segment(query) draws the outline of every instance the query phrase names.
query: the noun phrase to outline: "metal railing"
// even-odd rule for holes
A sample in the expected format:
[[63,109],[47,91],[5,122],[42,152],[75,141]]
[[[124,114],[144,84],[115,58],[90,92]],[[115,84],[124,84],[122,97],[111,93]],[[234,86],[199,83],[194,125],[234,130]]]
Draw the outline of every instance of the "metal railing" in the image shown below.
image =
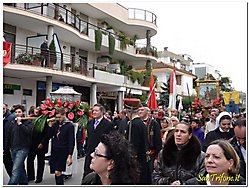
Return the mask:
[[120,36],[115,33],[111,32],[108,30],[92,24],[80,18],[80,17],[69,10],[58,4],[54,3],[53,4],[49,3],[4,3],[4,5],[22,9],[41,15],[49,17],[55,19],[64,23],[71,26],[77,30],[82,34],[88,35],[89,31],[89,29],[95,29],[93,30],[99,29],[103,32],[107,34],[111,34],[116,38],[114,39],[120,40]]
[[144,44],[136,43],[136,54],[148,55],[158,58],[157,49],[156,47],[152,46],[151,47],[147,49],[146,44]]
[[157,16],[153,13],[149,11],[141,9],[133,8],[128,8],[129,18],[130,19],[142,20],[150,22],[156,25]]
[[[39,67],[43,67],[49,69],[57,70],[60,71],[71,72],[89,77],[90,77],[94,78],[95,70],[99,70],[107,72],[111,72],[108,70],[106,66],[100,65],[97,63],[91,63],[86,61],[78,56],[57,52],[48,51],[47,53],[42,53],[40,48],[29,46],[17,44],[12,44],[11,59],[11,63],[14,64],[20,64]],[[114,71],[110,73],[115,73],[115,71]]]

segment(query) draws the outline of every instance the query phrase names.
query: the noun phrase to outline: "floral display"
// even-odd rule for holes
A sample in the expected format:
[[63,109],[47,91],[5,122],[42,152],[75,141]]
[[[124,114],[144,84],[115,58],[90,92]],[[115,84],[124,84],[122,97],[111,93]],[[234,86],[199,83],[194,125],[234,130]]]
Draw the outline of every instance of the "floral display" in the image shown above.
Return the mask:
[[86,127],[87,121],[89,117],[89,107],[88,103],[80,101],[73,102],[71,101],[66,101],[61,98],[59,99],[52,100],[49,98],[41,102],[40,106],[39,106],[35,109],[35,113],[34,115],[38,118],[34,120],[34,125],[36,130],[40,132],[42,132],[47,121],[47,119],[54,118],[55,118],[55,113],[56,109],[63,108],[65,109],[66,113],[66,117],[71,121],[78,124],[80,126]]
[[192,110],[195,112],[199,110],[199,111],[203,111],[204,107],[202,103],[201,104],[201,100],[197,97],[195,97],[194,101],[192,103]]
[[221,112],[225,110],[225,106],[223,104],[223,100],[219,97],[215,99],[212,105],[212,107],[217,109]]

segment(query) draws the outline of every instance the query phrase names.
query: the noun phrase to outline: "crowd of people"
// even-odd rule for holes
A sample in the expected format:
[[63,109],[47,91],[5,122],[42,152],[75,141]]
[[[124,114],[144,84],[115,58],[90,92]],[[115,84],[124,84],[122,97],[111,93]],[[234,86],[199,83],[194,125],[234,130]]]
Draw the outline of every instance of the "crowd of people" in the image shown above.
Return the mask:
[[[8,185],[28,185],[29,181],[35,180],[35,183],[41,183],[43,179],[45,155],[49,149],[49,142],[51,141],[49,162],[50,168],[50,173],[55,175],[55,185],[63,185],[68,171],[72,172],[76,167],[71,168],[77,161],[77,155],[85,157],[84,166],[76,168],[83,168],[82,181],[78,184],[87,185],[124,185],[128,184],[139,185],[246,185],[246,119],[245,114],[231,114],[225,111],[221,112],[217,109],[211,109],[209,115],[204,117],[201,110],[189,113],[172,109],[166,109],[163,105],[159,105],[158,109],[150,110],[145,103],[135,109],[126,108],[118,112],[105,111],[105,107],[100,104],[95,104],[92,109],[92,117],[88,121],[86,130],[81,129],[67,119],[65,110],[61,108],[56,110],[56,117],[48,120],[42,132],[36,130],[31,120],[25,117],[25,108],[20,105],[16,105],[9,110],[7,104],[3,104],[4,146],[4,153],[3,160],[6,171],[10,178]],[[37,155],[37,172],[35,172],[34,161]],[[33,106],[28,113],[33,114]]]

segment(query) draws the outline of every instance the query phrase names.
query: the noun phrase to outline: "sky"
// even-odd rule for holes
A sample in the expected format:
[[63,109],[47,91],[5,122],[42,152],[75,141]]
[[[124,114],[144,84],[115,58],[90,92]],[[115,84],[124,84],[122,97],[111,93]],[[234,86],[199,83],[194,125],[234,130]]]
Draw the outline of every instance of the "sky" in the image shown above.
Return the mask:
[[220,71],[222,77],[230,77],[233,87],[238,91],[247,92],[247,15],[247,3],[244,1],[211,1],[180,1],[141,1],[125,2],[121,1],[119,3],[128,8],[138,8],[148,10],[157,15],[157,34],[151,38],[151,44],[156,47],[158,51],[163,51],[164,47],[168,47],[168,50],[177,54],[189,54],[195,63],[206,63],[215,67],[215,69]]

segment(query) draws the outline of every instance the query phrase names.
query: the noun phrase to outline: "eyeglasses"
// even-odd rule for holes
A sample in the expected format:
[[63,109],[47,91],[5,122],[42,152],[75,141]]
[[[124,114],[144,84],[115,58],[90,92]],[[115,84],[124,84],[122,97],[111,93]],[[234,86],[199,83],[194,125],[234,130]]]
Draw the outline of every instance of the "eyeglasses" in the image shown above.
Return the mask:
[[110,158],[104,155],[100,154],[95,150],[93,153],[94,157],[100,157],[108,159]]

